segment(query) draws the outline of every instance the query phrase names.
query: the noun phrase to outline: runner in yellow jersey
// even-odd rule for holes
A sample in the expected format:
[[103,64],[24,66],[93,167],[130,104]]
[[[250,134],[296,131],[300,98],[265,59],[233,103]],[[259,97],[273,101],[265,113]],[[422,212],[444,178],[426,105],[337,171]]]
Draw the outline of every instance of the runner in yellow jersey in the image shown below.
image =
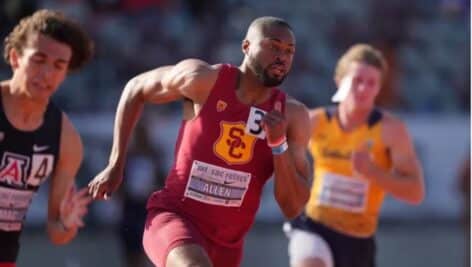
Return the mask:
[[359,44],[350,48],[339,60],[335,72],[335,79],[338,89],[332,100],[338,102],[337,106],[318,108],[311,111],[311,136],[309,150],[314,160],[314,178],[310,197],[303,215],[284,226],[289,238],[289,253],[291,267],[375,267],[375,235],[380,210],[385,194],[389,194],[396,198],[412,204],[420,204],[424,197],[424,189],[422,169],[417,158],[416,153],[406,126],[401,120],[390,113],[376,108],[374,103],[387,68],[385,61],[381,53],[369,45]]

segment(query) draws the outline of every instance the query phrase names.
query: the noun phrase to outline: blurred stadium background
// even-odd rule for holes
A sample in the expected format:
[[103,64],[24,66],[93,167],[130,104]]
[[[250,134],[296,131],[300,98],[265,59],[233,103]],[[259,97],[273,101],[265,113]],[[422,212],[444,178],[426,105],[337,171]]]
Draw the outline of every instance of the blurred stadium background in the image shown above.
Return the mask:
[[[448,267],[469,266],[470,236],[470,198],[470,171],[463,171],[470,161],[470,0],[215,0],[0,0],[0,36],[2,40],[20,18],[40,8],[58,9],[77,19],[93,37],[96,43],[96,57],[84,70],[70,76],[55,97],[56,102],[68,113],[83,136],[86,155],[77,183],[83,187],[106,163],[111,143],[113,116],[120,93],[127,80],[142,71],[190,57],[202,58],[211,63],[227,62],[237,64],[241,62],[240,42],[250,21],[257,16],[266,15],[282,16],[293,26],[297,39],[297,51],[292,71],[282,88],[311,107],[326,105],[335,89],[332,77],[337,58],[354,42],[369,42],[384,52],[391,67],[391,73],[379,99],[379,105],[394,111],[406,120],[413,136],[425,171],[427,196],[423,204],[416,208],[387,197],[382,213],[378,236],[378,266]],[[81,267],[86,266],[125,266],[124,253],[119,233],[133,230],[123,226],[122,221],[135,222],[125,207],[129,199],[138,199],[147,194],[151,184],[161,184],[172,159],[175,136],[180,120],[179,104],[146,108],[140,133],[148,132],[154,163],[160,170],[150,175],[155,181],[141,181],[129,176],[120,193],[107,202],[94,203],[87,218],[88,225],[70,245],[56,248],[48,242],[43,226],[46,214],[47,184],[40,190],[28,214],[26,228],[23,235],[19,266]],[[272,197],[272,185],[268,183],[255,226],[248,236],[243,267],[275,266],[288,266],[287,242],[281,231],[282,217]],[[7,64],[0,64],[0,79],[7,79],[11,73]],[[134,209],[145,209],[141,204]]]

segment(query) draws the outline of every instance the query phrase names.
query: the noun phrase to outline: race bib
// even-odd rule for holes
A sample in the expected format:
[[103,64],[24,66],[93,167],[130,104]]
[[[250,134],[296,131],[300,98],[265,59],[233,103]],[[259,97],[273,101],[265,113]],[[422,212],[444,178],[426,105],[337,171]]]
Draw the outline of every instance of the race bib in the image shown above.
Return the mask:
[[338,208],[350,212],[360,213],[364,211],[366,206],[369,183],[359,179],[355,179],[337,174],[329,173],[325,173],[323,179],[318,200],[320,205]]
[[250,173],[232,170],[195,160],[193,163],[185,191],[184,196],[204,203],[221,206],[230,207],[237,207],[241,206],[245,195],[248,189],[251,177]]
[[250,135],[255,136],[260,139],[265,139],[266,135],[266,134],[262,127],[262,120],[264,116],[267,112],[263,110],[255,107],[251,107],[248,119],[246,123],[246,125],[245,132]]
[[4,187],[0,187],[0,230],[9,231],[20,231],[22,224],[29,206],[34,195],[34,191],[27,191],[8,188]]

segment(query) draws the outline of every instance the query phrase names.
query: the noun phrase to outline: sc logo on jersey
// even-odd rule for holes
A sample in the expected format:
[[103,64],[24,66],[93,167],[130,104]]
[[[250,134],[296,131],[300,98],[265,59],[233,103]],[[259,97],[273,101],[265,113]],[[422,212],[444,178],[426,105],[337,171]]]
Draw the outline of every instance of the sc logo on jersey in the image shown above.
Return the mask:
[[247,163],[251,160],[253,156],[254,148],[256,141],[256,137],[245,133],[245,123],[241,122],[229,122],[221,121],[220,124],[220,136],[214,144],[214,151],[217,156],[229,164],[243,164]]

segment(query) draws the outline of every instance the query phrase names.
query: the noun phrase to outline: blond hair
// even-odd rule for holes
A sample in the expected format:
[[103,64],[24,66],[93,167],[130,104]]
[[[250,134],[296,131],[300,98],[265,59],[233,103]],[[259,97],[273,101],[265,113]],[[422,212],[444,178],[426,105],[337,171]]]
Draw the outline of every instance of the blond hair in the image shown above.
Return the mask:
[[335,81],[340,81],[341,79],[346,73],[348,67],[351,62],[358,62],[367,64],[376,68],[381,72],[383,79],[388,71],[388,66],[384,57],[380,51],[376,49],[372,46],[367,44],[357,44],[352,46],[351,46],[337,62],[334,77]]

